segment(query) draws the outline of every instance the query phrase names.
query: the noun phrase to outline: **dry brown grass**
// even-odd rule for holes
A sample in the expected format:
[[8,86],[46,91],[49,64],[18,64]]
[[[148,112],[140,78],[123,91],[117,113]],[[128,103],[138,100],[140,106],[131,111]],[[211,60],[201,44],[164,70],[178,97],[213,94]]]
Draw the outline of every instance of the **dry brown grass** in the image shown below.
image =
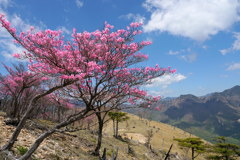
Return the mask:
[[[150,143],[153,149],[159,151],[168,151],[169,147],[173,144],[173,147],[171,153],[176,153],[176,152],[182,156],[186,155],[186,152],[179,148],[176,141],[172,140],[175,138],[182,138],[195,137],[195,136],[180,129],[160,122],[152,121],[149,124],[149,121],[145,119],[141,119],[137,116],[130,114],[129,113],[130,121],[121,123],[119,127],[119,131],[120,135],[124,137],[128,136],[128,138],[133,140],[134,141],[139,141],[139,143],[147,139],[147,133],[148,129],[153,131],[153,136]],[[105,133],[109,134],[113,134],[112,127],[112,122],[109,122],[106,126],[104,130]],[[202,156],[198,156],[197,160],[206,159]],[[135,152],[141,152],[141,150],[137,151]],[[141,135],[143,136],[139,136],[139,134]]]
[[[169,125],[153,121],[151,121],[149,126],[148,120],[144,119],[140,120],[137,116],[129,114],[130,119],[126,122],[120,123],[119,130],[120,135],[128,137],[127,141],[120,140],[113,137],[112,121],[110,121],[105,125],[103,137],[103,142],[101,152],[103,151],[103,148],[107,148],[107,156],[109,159],[118,147],[118,160],[158,160],[163,158],[163,153],[167,151],[172,143],[174,144],[171,154],[178,152],[178,155],[182,156],[186,154],[183,150],[178,147],[177,143],[172,139],[177,138],[186,138],[194,135],[187,133],[182,130]],[[42,160],[62,160],[66,159],[71,160],[91,160],[98,159],[98,157],[95,157],[90,154],[94,149],[94,147],[97,141],[97,135],[93,133],[96,132],[96,127],[92,127],[90,131],[88,130],[84,130],[68,134],[76,135],[76,137],[72,136],[59,134],[55,134],[50,137],[46,139],[36,152],[35,157]],[[24,129],[17,142],[14,148],[17,155],[16,146],[24,146],[29,147],[36,137],[41,132],[37,130],[30,130]],[[4,144],[9,138],[14,128],[10,126],[6,126],[3,122],[4,118],[0,115],[0,145]],[[154,153],[147,147],[143,144],[146,142],[147,131],[152,129],[153,133],[153,136],[151,141],[151,145],[155,153]],[[128,146],[130,146],[134,152],[134,155],[128,153]],[[202,160],[206,159],[202,156],[200,156],[195,160]],[[52,123],[45,121],[39,121],[42,123],[46,123],[52,125]]]

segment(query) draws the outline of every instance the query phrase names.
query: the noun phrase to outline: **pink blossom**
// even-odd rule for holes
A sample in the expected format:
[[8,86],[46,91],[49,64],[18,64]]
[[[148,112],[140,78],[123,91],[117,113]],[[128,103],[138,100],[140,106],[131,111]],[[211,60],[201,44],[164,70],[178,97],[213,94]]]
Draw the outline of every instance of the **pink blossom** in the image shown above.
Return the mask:
[[47,77],[43,77],[42,76],[41,80],[45,81],[50,79]]
[[[118,94],[122,94],[123,98],[126,102],[133,103],[147,102],[150,106],[150,104],[159,100],[159,98],[148,95],[141,87],[152,79],[161,76],[166,73],[173,73],[177,71],[170,68],[161,68],[157,65],[154,67],[137,67],[139,62],[146,60],[149,56],[137,52],[152,42],[148,41],[136,42],[134,40],[136,35],[141,34],[141,32],[138,27],[142,25],[141,23],[132,23],[125,29],[121,29],[114,31],[112,26],[106,22],[104,29],[91,32],[78,33],[74,28],[71,39],[66,41],[61,32],[48,29],[44,31],[33,32],[33,28],[26,32],[21,32],[18,36],[15,29],[11,26],[9,22],[4,19],[4,16],[0,15],[0,22],[5,29],[11,34],[17,43],[23,47],[26,51],[21,54],[14,54],[15,57],[29,60],[30,64],[27,66],[32,73],[42,76],[38,80],[53,80],[60,85],[64,82],[75,80],[77,87],[69,87],[75,92],[78,88],[82,89],[83,96],[88,96],[92,94],[92,91],[103,93],[98,93],[99,97],[94,98],[104,100],[109,97],[113,97]],[[8,79],[9,83],[16,87],[18,82],[24,80],[24,76],[19,78]],[[97,83],[100,83],[97,88]]]
[[140,26],[141,24],[142,26],[142,23],[134,22],[136,23],[131,23],[130,26],[131,27],[135,28]]
[[172,73],[174,73],[178,70],[174,69],[169,71]]
[[20,59],[18,58],[20,58],[20,54],[16,53],[12,55],[14,56],[13,57]]

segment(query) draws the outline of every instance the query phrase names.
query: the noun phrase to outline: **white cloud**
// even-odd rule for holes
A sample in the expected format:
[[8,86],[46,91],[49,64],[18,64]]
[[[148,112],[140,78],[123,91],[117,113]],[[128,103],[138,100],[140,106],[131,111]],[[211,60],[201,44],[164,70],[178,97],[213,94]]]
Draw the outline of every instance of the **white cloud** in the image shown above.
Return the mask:
[[230,65],[227,69],[228,70],[236,70],[240,69],[240,63],[234,63]]
[[[23,48],[19,45],[13,42],[13,38],[11,36],[6,30],[5,28],[1,27],[0,28],[0,36],[1,40],[0,41],[1,55],[3,55],[6,59],[7,60],[15,60],[15,59],[12,55],[12,54],[17,53],[21,54],[23,50]],[[30,27],[31,25],[23,21],[19,16],[15,14],[11,15],[7,13],[5,13],[6,18],[10,21],[12,27],[17,27],[15,28],[19,31],[27,31]],[[36,28],[38,28],[37,26]]]
[[207,45],[203,45],[202,48],[204,49],[208,49],[208,46]]
[[230,48],[220,50],[220,53],[223,55],[225,55],[231,52],[238,51],[240,50],[240,32],[235,32],[233,36],[234,36],[235,40]]
[[187,77],[179,73],[176,74],[171,74],[165,75],[161,77],[156,78],[151,81],[152,83],[149,84],[145,86],[146,91],[147,89],[148,94],[155,96],[165,96],[163,97],[169,96],[173,96],[175,92],[169,88],[168,88],[170,84],[177,83],[187,78]]
[[12,16],[11,16],[9,20],[10,20],[11,24],[13,27],[17,27],[17,29],[21,31],[25,31],[30,30],[28,29],[32,26],[31,25],[23,21],[20,16],[19,16],[15,14]]
[[121,18],[129,20],[134,20],[132,21],[137,22],[144,23],[145,19],[145,17],[144,17],[139,14],[136,14],[130,13],[126,15],[122,15],[118,18]]
[[0,7],[5,8],[7,8],[10,4],[11,6],[11,1],[9,0],[0,0]]
[[[13,58],[12,54],[17,53],[21,54],[23,50],[23,48],[19,45],[13,42],[13,39],[11,35],[7,32],[5,28],[1,27],[0,28],[0,52],[3,57],[7,59],[5,60],[15,60],[17,59]],[[0,13],[5,15],[6,19],[11,23],[11,26],[16,28],[19,32],[23,31],[27,31],[30,27],[31,25],[25,21],[19,16],[15,14],[9,14],[11,13],[7,12],[7,8],[12,5],[12,1],[8,0],[0,0]],[[40,30],[44,25],[41,21],[39,26],[34,26],[36,30]]]
[[230,76],[226,74],[222,74],[221,76],[220,74],[220,78],[228,78]]
[[163,32],[166,31],[174,35],[178,35],[190,38],[199,41],[203,41],[207,39],[212,35],[216,34],[220,31],[226,30],[236,22],[240,20],[239,16],[240,2],[239,0],[146,0],[143,5],[147,10],[151,12],[151,18],[144,27],[144,32],[159,31]]
[[173,83],[176,83],[181,81],[187,78],[187,77],[179,73],[175,74],[171,74],[165,75],[161,77],[156,78],[151,81],[152,83],[145,86],[148,88],[158,88],[156,87],[166,88]]
[[167,53],[170,55],[176,55],[180,54],[180,51],[173,51],[171,50]]
[[226,55],[227,53],[231,52],[231,49],[224,49],[220,50],[220,52],[222,55]]
[[10,38],[10,34],[2,27],[0,25],[0,38]]
[[[13,38],[11,36],[6,30],[5,28],[1,27],[0,28],[0,52],[3,57],[7,60],[12,60],[16,59],[12,56],[12,54],[17,53],[22,53],[23,49],[22,47],[13,42]],[[25,31],[31,26],[23,22],[23,21],[20,17],[14,14],[15,15],[11,15],[6,12],[5,11],[5,7],[6,9],[9,5],[10,1],[6,0],[0,0],[0,12],[4,14],[8,20],[9,21],[10,21],[12,26],[17,28],[17,30]]]
[[192,48],[186,48],[188,49],[184,49],[177,51],[173,51],[171,49],[168,53],[168,55],[169,55],[173,56],[178,55],[176,56],[183,60],[187,62],[191,63],[195,61],[196,61],[198,54],[196,53],[192,53],[194,52],[190,49]]
[[84,3],[80,0],[77,0],[75,1],[78,8],[79,8],[83,7]]
[[240,33],[234,33],[234,36],[236,39],[233,44],[232,47],[233,50],[240,50]]
[[197,54],[195,53],[191,53],[193,54],[183,55],[179,57],[184,60],[185,60],[185,61],[190,63],[194,62],[197,58]]
[[0,40],[0,47],[2,50],[0,53],[8,60],[16,60],[12,55],[12,54],[17,53],[21,54],[22,53],[24,49],[20,46],[14,43],[13,43],[12,39],[2,39],[4,40]]
[[[31,25],[23,21],[18,15],[14,14],[15,15],[10,15],[5,12],[4,14],[6,17],[8,21],[10,21],[12,27],[17,27],[15,28],[19,31],[27,31],[30,27]],[[5,28],[1,27],[0,28],[0,38],[11,38],[11,35],[7,32]],[[36,28],[40,29],[37,27],[36,27]]]
[[[3,10],[9,5],[10,1],[8,0],[0,0],[0,14],[7,15],[7,13]],[[0,35],[1,37],[5,37],[8,36],[9,37],[8,33],[7,35],[5,31],[4,33],[4,30],[1,26],[0,29]]]
[[63,34],[65,34],[70,35],[71,33],[71,31],[65,27],[63,26],[59,27],[58,26],[57,30],[61,30]]
[[175,92],[173,90],[167,89],[163,89],[161,90],[157,90],[159,91],[152,90],[148,91],[148,94],[155,96],[162,96],[160,97],[164,98],[168,96],[170,96]]

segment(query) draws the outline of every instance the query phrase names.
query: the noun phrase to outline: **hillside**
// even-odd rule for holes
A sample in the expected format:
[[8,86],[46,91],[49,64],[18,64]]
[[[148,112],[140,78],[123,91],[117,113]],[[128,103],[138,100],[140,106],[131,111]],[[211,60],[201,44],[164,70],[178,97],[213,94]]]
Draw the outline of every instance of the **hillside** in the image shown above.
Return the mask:
[[206,95],[207,96],[199,97],[190,94],[181,96],[173,99],[169,99],[165,100],[158,104],[162,106],[162,111],[160,114],[155,112],[150,113],[152,119],[173,125],[180,128],[185,130],[209,141],[210,141],[216,136],[224,136],[229,137],[229,141],[232,143],[240,144],[240,86],[236,86],[222,92],[218,92]]
[[[148,160],[161,159],[163,155],[169,148],[172,143],[174,144],[171,152],[175,158],[171,158],[178,160],[182,159],[186,153],[178,147],[176,142],[172,138],[186,138],[192,136],[194,136],[180,129],[173,127],[169,125],[153,121],[150,122],[145,119],[140,119],[139,117],[129,114],[130,119],[126,122],[120,124],[119,131],[124,140],[115,139],[112,135],[112,123],[109,121],[104,129],[103,145],[102,148],[107,148],[107,155],[109,159],[112,154],[116,152],[118,147],[118,160]],[[96,130],[94,126],[89,130],[83,130],[71,133],[60,134],[60,133],[55,134],[50,137],[45,141],[43,143],[34,155],[34,159],[41,160],[79,160],[77,159],[86,160],[93,160],[98,158],[91,155],[91,152],[94,148],[96,141]],[[27,127],[23,131],[15,145],[13,150],[15,154],[19,155],[19,152],[16,148],[20,146],[28,147],[34,139],[40,132],[40,130],[33,127],[33,123],[29,121]],[[2,145],[9,139],[10,133],[15,129],[11,126],[8,126],[3,122],[4,118],[1,113],[0,118],[0,145]],[[147,130],[149,130],[152,129],[154,135],[151,141],[152,151],[143,144],[146,142],[146,136]],[[52,122],[35,120],[34,122],[37,122],[48,126],[52,124]],[[130,146],[133,152],[132,154],[128,154],[128,146]],[[199,157],[197,160],[205,159],[203,157]]]

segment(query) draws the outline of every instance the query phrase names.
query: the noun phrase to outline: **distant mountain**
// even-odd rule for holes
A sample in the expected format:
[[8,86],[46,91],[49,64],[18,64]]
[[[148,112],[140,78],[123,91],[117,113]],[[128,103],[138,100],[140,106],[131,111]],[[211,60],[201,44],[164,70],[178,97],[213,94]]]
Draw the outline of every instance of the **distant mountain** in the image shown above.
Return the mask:
[[155,111],[151,112],[151,118],[155,120],[171,124],[187,131],[191,132],[196,135],[206,139],[210,141],[217,135],[229,137],[230,142],[240,144],[240,86],[236,86],[221,92],[212,93],[202,97],[198,97],[190,94],[180,96],[176,98],[164,100],[158,104],[162,107],[162,112],[158,113]]

